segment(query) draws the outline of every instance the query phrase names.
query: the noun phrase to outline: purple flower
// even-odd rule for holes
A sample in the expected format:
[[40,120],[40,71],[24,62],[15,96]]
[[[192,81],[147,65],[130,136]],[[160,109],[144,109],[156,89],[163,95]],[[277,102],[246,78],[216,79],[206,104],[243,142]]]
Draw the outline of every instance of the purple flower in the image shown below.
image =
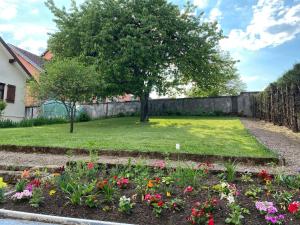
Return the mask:
[[270,214],[274,214],[278,212],[277,208],[273,206],[271,206],[267,208],[267,213]]

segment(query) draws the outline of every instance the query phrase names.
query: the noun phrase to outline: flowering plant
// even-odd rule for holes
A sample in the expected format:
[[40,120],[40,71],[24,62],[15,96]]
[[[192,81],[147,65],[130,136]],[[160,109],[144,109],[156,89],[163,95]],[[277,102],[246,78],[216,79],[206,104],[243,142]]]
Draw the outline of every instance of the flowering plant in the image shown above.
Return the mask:
[[193,192],[193,190],[194,190],[192,186],[187,186],[184,190],[184,194]]
[[121,179],[117,180],[117,184],[119,188],[123,189],[127,187],[129,183],[129,179],[127,178],[119,178]]
[[296,201],[293,202],[288,205],[288,211],[291,213],[296,215],[296,217],[300,218],[300,202]]
[[122,196],[119,201],[119,211],[127,214],[130,214],[132,209],[134,205],[135,204],[131,202],[131,199],[126,197],[127,196]]
[[17,200],[30,199],[32,196],[32,191],[30,191],[26,189],[25,190],[21,192],[17,192],[12,196],[11,197],[12,200],[17,201]]
[[156,194],[150,195],[152,194],[146,194],[144,197],[144,199],[149,205],[153,207],[153,210],[157,218],[158,217],[161,215],[163,209],[167,207],[163,201],[162,200],[162,195],[160,194]]
[[193,207],[192,210],[191,214],[187,219],[191,224],[200,225],[214,225],[213,212],[214,211],[217,204],[217,200],[216,199],[212,199],[207,201],[202,204],[200,202],[196,202]]
[[262,179],[263,181],[268,182],[266,181],[271,181],[272,180],[272,176],[265,170],[261,170],[259,174],[258,173],[258,177]]
[[0,203],[4,202],[4,188],[8,187],[6,186],[8,185],[4,182],[2,177],[0,177]]
[[257,201],[255,204],[257,210],[259,210],[261,214],[265,214],[265,219],[268,224],[282,224],[284,220],[285,216],[281,214],[277,215],[275,214],[279,211],[278,210],[274,205],[273,202],[271,202],[263,201],[265,202]]
[[220,199],[226,199],[230,205],[231,204],[235,202],[235,201],[234,197],[238,195],[239,193],[235,185],[234,184],[230,184],[226,182],[222,182],[219,184],[214,186],[213,189],[220,193]]

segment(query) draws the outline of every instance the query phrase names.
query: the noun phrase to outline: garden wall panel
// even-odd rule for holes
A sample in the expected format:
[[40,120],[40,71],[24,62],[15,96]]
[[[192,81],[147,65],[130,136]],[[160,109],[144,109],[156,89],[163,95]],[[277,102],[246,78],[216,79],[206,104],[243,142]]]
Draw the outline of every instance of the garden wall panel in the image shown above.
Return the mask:
[[[194,98],[166,99],[156,99],[150,100],[149,110],[151,116],[183,115],[203,115],[217,112],[226,114],[253,117],[251,101],[255,93],[249,92],[245,92],[238,96],[222,96],[216,97]],[[130,102],[115,102],[103,103],[88,105],[81,105],[81,109],[85,111],[94,119],[104,117],[136,115],[140,113],[140,101],[132,101]],[[38,114],[40,110],[37,108],[32,109],[27,107],[26,112],[26,118],[33,118],[39,116],[44,116]]]

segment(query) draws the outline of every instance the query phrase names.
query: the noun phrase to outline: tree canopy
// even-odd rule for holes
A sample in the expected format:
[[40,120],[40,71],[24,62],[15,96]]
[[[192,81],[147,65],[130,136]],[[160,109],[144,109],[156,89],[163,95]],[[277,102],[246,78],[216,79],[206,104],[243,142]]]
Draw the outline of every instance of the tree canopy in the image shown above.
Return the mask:
[[100,85],[100,80],[93,66],[87,66],[80,62],[75,58],[70,59],[68,58],[55,58],[55,60],[47,63],[44,71],[41,75],[38,84],[36,81],[32,81],[31,86],[32,93],[36,94],[39,99],[43,100],[47,99],[47,100],[51,99],[59,101],[63,103],[66,109],[68,116],[70,120],[70,132],[73,133],[73,126],[76,113],[76,103],[80,102],[89,101],[93,96],[95,92],[95,88]]
[[231,71],[235,63],[230,57],[224,56],[219,47],[219,41],[224,37],[221,31],[215,23],[205,21],[202,14],[198,16],[193,15],[194,7],[190,4],[182,11],[175,5],[165,0],[88,0],[79,7],[72,0],[72,6],[69,10],[57,8],[52,0],[48,0],[46,4],[55,16],[58,31],[52,34],[49,41],[49,46],[55,55],[61,57],[78,57],[85,62],[96,65],[101,72],[106,85],[106,95],[121,95],[127,92],[141,98],[141,121],[148,121],[148,102],[150,92],[155,90],[160,94],[164,94],[172,87],[182,84],[194,83],[200,91],[211,91],[221,84],[227,83],[234,78]]

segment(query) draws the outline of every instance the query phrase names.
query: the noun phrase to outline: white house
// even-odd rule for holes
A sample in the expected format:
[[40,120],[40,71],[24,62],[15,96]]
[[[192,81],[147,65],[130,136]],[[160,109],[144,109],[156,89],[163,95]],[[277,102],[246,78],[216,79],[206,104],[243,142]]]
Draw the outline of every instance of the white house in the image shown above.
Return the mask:
[[19,55],[17,51],[18,49],[11,45],[6,44],[0,36],[0,100],[7,102],[7,106],[1,119],[9,119],[15,121],[19,121],[25,118],[26,85],[26,81],[32,77],[32,72],[24,60],[21,54]]

